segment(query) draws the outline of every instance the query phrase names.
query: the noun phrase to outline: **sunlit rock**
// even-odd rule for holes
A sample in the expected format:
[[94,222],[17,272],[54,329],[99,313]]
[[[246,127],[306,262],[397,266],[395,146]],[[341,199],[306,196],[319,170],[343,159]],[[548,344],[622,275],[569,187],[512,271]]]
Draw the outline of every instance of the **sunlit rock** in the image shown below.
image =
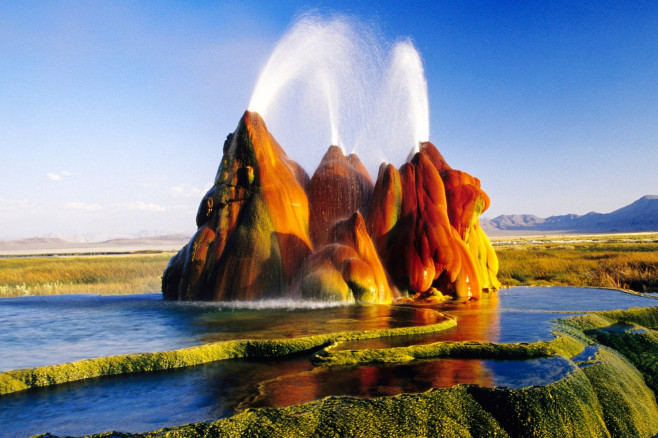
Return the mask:
[[[391,241],[394,234],[393,230],[398,223],[400,213],[402,198],[402,189],[399,172],[392,164],[382,163],[380,168],[366,216],[367,226],[373,242],[380,256],[385,263],[389,260],[389,238]],[[394,273],[390,270],[390,274]]]
[[389,303],[403,291],[408,298],[431,302],[444,300],[446,296],[477,298],[482,292],[499,288],[496,277],[498,262],[490,242],[479,225],[479,215],[488,208],[490,202],[478,179],[450,167],[430,142],[421,143],[417,152],[399,170],[389,164],[382,164],[375,186],[357,155],[345,156],[340,148],[331,146],[310,180],[303,169],[289,158],[267,130],[258,113],[246,112],[234,133],[226,139],[222,161],[213,186],[202,199],[196,218],[198,230],[188,245],[172,258],[163,276],[163,295],[168,299],[203,300],[249,300],[290,296],[312,299]]
[[367,171],[357,156],[352,154],[346,157],[338,146],[331,146],[322,159],[318,167],[311,178],[307,188],[307,192],[311,211],[310,212],[309,232],[313,244],[317,246],[328,242],[332,228],[339,221],[350,217],[354,212],[359,211],[365,214],[373,189],[373,183]]
[[479,216],[489,208],[490,200],[488,196],[481,188],[479,179],[465,172],[453,169],[449,166],[435,147],[431,143],[427,142],[421,145],[421,150],[428,155],[440,174],[444,183],[447,202],[449,206],[448,211],[450,222],[468,248],[472,259],[475,264],[480,286],[484,290],[494,290],[499,288],[500,284],[496,277],[498,270],[498,261],[490,241],[479,225]]
[[307,299],[318,299],[356,302],[389,303],[396,297],[396,290],[390,287],[383,267],[368,233],[362,215],[356,212],[349,218],[336,224],[331,233],[328,244],[322,246],[308,258],[301,270],[293,288],[292,296]]
[[213,186],[203,199],[197,215],[198,231],[189,243],[172,259],[163,276],[163,296],[170,299],[229,300],[233,299],[250,300],[283,295],[288,289],[292,279],[312,248],[308,232],[309,203],[303,186],[308,183],[308,177],[300,167],[289,158],[267,130],[264,122],[257,113],[245,112],[235,132],[228,137],[224,146],[224,154]]
[[496,288],[497,260],[493,251],[488,252],[489,241],[479,227],[478,216],[489,204],[489,197],[480,189],[478,180],[465,173],[451,169],[436,148],[430,142],[425,142],[411,160],[397,171],[392,165],[383,165],[380,170],[367,215],[368,227],[376,247],[390,276],[397,286],[415,296],[435,295],[434,290],[458,296],[478,297],[483,287],[490,289]]

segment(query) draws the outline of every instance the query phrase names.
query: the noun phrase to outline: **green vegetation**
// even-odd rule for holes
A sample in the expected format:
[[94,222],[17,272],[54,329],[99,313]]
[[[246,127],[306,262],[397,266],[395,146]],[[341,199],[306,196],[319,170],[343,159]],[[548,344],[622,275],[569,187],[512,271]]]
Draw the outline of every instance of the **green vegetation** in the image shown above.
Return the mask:
[[164,253],[92,256],[22,257],[0,259],[0,297],[81,293],[88,293],[108,295],[159,292],[161,288],[161,276],[173,253]]
[[456,322],[452,318],[432,325],[386,329],[342,332],[289,339],[257,340],[238,340],[213,343],[163,352],[131,354],[88,359],[70,363],[0,372],[0,395],[40,387],[97,377],[130,373],[138,373],[179,368],[234,358],[269,358],[286,356],[319,348],[336,342],[369,339],[378,337],[412,335],[437,332],[454,326]]
[[380,349],[345,350],[335,351],[330,347],[314,355],[312,360],[315,365],[330,366],[361,365],[376,363],[398,363],[421,359],[455,358],[470,359],[493,359],[500,360],[523,359],[552,356],[556,354],[556,350],[552,348],[548,342],[505,344],[498,344],[482,342],[437,342],[437,343]]
[[[419,393],[377,398],[331,397],[291,407],[248,409],[229,418],[174,427],[137,435],[108,432],[94,437],[125,436],[162,437],[219,436],[291,437],[296,436],[579,436],[654,436],[658,431],[658,307],[591,313],[559,320],[555,326],[555,339],[530,343],[502,344],[471,342],[448,342],[377,349],[337,350],[342,341],[435,332],[455,325],[452,319],[430,326],[336,333],[288,339],[227,341],[163,352],[114,356],[30,369],[0,372],[0,394],[107,375],[149,372],[196,365],[232,358],[271,358],[300,353],[314,353],[311,359],[318,366],[360,366],[376,363],[397,363],[445,358],[512,359],[558,356],[573,362],[574,368],[564,378],[547,385],[516,389],[462,385]],[[642,292],[658,292],[658,234],[630,236],[572,237],[494,242],[500,262],[499,280],[506,285],[555,285],[622,288]],[[117,293],[153,292],[160,289],[160,276],[172,254],[122,256],[0,259],[0,296],[10,296],[9,287],[19,291],[13,295],[74,292]],[[152,286],[144,284],[121,287],[137,278],[151,278]]]
[[[528,344],[497,345],[501,352],[507,350],[515,357],[537,352],[550,355],[558,354],[574,362],[574,369],[563,378],[550,384],[519,389],[485,388],[474,385],[458,385],[450,388],[434,389],[423,393],[374,398],[331,397],[295,406],[276,408],[248,409],[229,418],[174,427],[143,434],[120,434],[110,432],[93,436],[98,438],[116,436],[160,437],[223,436],[295,437],[300,436],[336,437],[341,436],[435,436],[458,437],[485,436],[552,436],[569,437],[592,436],[654,436],[658,431],[658,409],[655,394],[646,384],[656,373],[655,363],[658,350],[655,343],[629,342],[630,337],[645,333],[656,336],[652,329],[638,326],[619,330],[620,320],[655,321],[658,307],[622,311],[594,313],[560,320],[556,326],[557,337],[553,341]],[[586,346],[595,346],[603,330],[619,335],[623,355],[615,350],[597,347],[580,357]],[[482,344],[482,353],[488,355],[494,344]],[[473,346],[471,353],[475,352],[477,343],[468,343]],[[643,364],[639,371],[632,364]]]
[[658,393],[658,356],[656,353],[658,350],[658,332],[654,330],[650,330],[637,325],[615,324],[610,326],[598,329],[588,330],[586,334],[602,344],[612,348],[623,354],[627,359],[631,361],[636,368],[644,374],[647,384],[654,392]]
[[546,238],[532,240],[522,239],[506,242],[494,242],[500,265],[498,278],[505,286],[531,285],[543,286],[553,285],[611,288],[632,290],[636,292],[658,292],[658,234],[616,237],[608,236],[595,238],[582,236],[578,237]]

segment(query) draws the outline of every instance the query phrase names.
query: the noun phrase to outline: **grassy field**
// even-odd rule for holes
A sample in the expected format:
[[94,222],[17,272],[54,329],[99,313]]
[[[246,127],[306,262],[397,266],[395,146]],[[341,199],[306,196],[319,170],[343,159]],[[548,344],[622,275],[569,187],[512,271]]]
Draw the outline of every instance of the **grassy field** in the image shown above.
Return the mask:
[[[499,279],[504,286],[530,285],[558,285],[630,289],[637,292],[658,292],[658,233],[630,235],[575,236],[558,237],[499,239],[493,241],[500,263]],[[127,294],[157,292],[161,291],[161,276],[173,252],[163,253],[90,256],[44,257],[20,257],[0,259],[0,297],[80,293],[109,294]]]
[[43,257],[21,257],[0,259],[0,297],[81,293],[104,294],[130,294],[161,291],[161,276],[173,252],[164,253],[91,256]]
[[506,286],[529,285],[559,285],[629,289],[638,292],[658,292],[658,234],[638,234],[636,235],[620,235],[548,237],[538,239],[522,238],[507,241],[499,240],[493,242],[500,262],[499,280]]

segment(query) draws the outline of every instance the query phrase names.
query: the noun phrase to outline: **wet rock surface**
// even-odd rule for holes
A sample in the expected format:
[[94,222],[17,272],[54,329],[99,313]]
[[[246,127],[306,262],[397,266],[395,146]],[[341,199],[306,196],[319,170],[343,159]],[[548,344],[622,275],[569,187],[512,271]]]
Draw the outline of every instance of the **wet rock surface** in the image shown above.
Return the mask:
[[365,222],[361,214],[357,212],[348,219],[335,224],[329,243],[321,247],[312,254],[302,268],[292,290],[293,296],[305,299],[311,299],[368,302],[373,303],[390,303],[399,295],[394,287],[391,287],[373,244],[367,232]]
[[308,232],[309,207],[304,188],[308,178],[300,167],[289,158],[267,130],[259,114],[246,112],[234,133],[229,135],[224,146],[224,155],[213,186],[203,199],[197,215],[198,230],[190,242],[170,262],[163,276],[163,294],[165,298],[184,300],[253,300],[261,298],[282,296],[287,290],[298,268],[311,251],[311,244]]
[[198,229],[191,241],[172,259],[163,276],[163,296],[168,299],[189,300],[252,300],[281,297],[285,295],[324,300],[388,303],[403,296],[409,299],[436,299],[446,294],[458,297],[477,298],[483,292],[497,289],[497,257],[478,221],[479,215],[489,207],[489,197],[480,189],[480,181],[466,173],[451,168],[431,142],[422,143],[412,158],[399,169],[390,165],[382,165],[375,185],[357,155],[345,155],[339,147],[331,146],[310,179],[301,167],[288,157],[268,131],[262,118],[257,113],[246,111],[233,135],[227,137],[220,166],[213,186],[202,200],[196,218]]

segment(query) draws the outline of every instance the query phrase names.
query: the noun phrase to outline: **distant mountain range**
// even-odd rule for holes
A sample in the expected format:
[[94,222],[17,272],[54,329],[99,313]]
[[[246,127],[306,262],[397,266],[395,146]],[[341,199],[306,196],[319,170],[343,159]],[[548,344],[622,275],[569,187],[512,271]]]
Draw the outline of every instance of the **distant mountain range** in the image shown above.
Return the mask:
[[43,238],[58,238],[69,242],[84,243],[88,243],[103,242],[112,240],[125,239],[152,238],[163,238],[167,239],[171,236],[175,236],[177,233],[163,231],[149,230],[144,230],[134,233],[99,232],[94,233],[74,234],[69,234],[51,233],[38,237]]
[[[584,215],[572,214],[542,218],[532,215],[502,215],[492,219],[480,218],[480,223],[484,231],[491,237],[508,235],[612,233],[658,231],[658,195],[649,195],[641,198],[627,206],[606,214],[590,212]],[[191,236],[183,234],[155,235],[151,232],[142,232],[138,238],[133,235],[106,235],[107,240],[93,242],[102,235],[86,236],[53,236],[0,241],[0,255],[50,254],[124,252],[146,250],[178,250],[188,243]]]
[[532,215],[503,215],[490,219],[481,219],[480,223],[484,231],[490,236],[530,234],[544,233],[549,234],[574,234],[632,232],[658,231],[658,195],[647,195],[628,205],[612,212],[603,214],[592,212],[582,215],[571,214],[542,218]]
[[191,236],[182,234],[173,234],[169,235],[132,238],[121,238],[111,239],[99,242],[74,242],[56,237],[40,237],[15,240],[0,241],[0,255],[56,254],[79,253],[105,253],[128,252],[147,250],[178,250],[188,243]]

